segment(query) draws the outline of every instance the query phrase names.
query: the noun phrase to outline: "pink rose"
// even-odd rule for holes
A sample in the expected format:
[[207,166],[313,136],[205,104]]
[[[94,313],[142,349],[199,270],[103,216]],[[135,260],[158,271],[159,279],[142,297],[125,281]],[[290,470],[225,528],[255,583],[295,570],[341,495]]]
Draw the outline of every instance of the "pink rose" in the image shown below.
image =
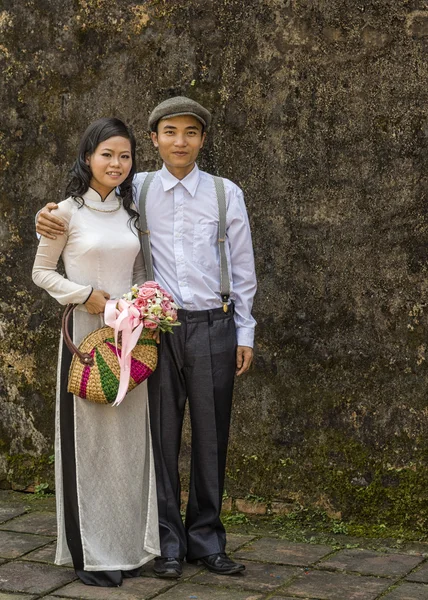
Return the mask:
[[156,329],[158,326],[159,325],[155,322],[151,321],[145,321],[144,323],[144,327],[148,329]]
[[160,289],[160,285],[157,282],[153,281],[146,281],[139,289],[143,289],[146,287],[154,288],[156,289]]
[[156,294],[156,289],[154,288],[143,288],[145,287],[141,288],[140,289],[138,293],[138,297],[145,299],[155,298]]
[[161,307],[163,312],[166,313],[171,310],[172,310],[171,302],[168,300],[163,300],[161,303]]
[[134,306],[141,310],[143,308],[147,308],[148,302],[147,304],[147,299],[139,297],[138,296],[134,302]]

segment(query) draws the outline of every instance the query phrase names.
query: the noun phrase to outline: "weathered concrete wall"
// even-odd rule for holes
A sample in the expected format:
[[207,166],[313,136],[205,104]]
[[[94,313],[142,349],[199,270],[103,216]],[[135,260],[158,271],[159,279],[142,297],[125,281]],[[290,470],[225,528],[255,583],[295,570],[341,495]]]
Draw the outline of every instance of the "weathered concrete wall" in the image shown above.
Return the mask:
[[30,274],[35,248],[33,214],[44,202],[61,198],[65,180],[80,134],[91,120],[103,115],[118,115],[133,125],[140,143],[139,168],[154,168],[158,163],[145,130],[147,114],[157,101],[178,93],[188,94],[213,109],[214,123],[200,166],[233,179],[244,188],[253,228],[260,286],[254,313],[259,322],[255,370],[237,385],[227,484],[228,494],[277,498],[342,511],[343,516],[423,527],[427,519],[428,404],[426,351],[427,327],[427,187],[428,2],[407,0],[179,0],[111,3],[106,0],[0,0],[0,66],[2,70],[0,156],[4,183],[0,191],[1,294],[0,353],[1,477],[4,486],[22,487],[51,477],[55,363],[60,310],[50,298],[31,284]]

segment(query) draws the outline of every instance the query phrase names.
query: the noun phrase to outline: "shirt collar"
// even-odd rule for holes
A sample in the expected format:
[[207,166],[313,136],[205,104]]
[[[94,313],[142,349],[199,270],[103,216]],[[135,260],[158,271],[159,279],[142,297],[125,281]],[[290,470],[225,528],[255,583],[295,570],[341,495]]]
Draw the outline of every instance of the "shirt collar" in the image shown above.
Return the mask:
[[111,191],[106,197],[103,201],[101,197],[101,196],[97,191],[90,187],[88,187],[88,189],[83,195],[84,200],[89,200],[95,202],[105,202],[113,200],[116,198],[116,188]]
[[160,176],[163,188],[165,192],[170,190],[174,188],[178,183],[181,183],[192,197],[194,197],[199,183],[200,175],[199,167],[195,164],[193,169],[187,176],[180,180],[173,175],[167,168],[165,165],[165,163],[160,171]]

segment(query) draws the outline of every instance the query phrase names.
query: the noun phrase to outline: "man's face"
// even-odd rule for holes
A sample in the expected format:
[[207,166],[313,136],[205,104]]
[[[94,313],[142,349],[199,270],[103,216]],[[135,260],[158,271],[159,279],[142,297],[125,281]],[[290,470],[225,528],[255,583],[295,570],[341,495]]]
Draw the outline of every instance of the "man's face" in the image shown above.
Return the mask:
[[158,122],[157,132],[151,132],[151,137],[154,145],[159,151],[161,157],[166,165],[173,174],[179,174],[183,177],[192,170],[200,150],[203,146],[205,138],[205,133],[202,133],[202,124],[194,117],[190,115],[184,115],[163,119]]

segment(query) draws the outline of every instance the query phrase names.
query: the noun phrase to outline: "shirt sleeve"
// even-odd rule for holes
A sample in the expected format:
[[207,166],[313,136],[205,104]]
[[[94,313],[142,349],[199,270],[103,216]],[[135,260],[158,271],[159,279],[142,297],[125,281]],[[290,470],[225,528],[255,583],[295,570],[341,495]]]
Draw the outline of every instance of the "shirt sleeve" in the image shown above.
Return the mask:
[[227,212],[227,227],[226,232],[230,256],[230,265],[235,306],[235,323],[237,331],[237,345],[253,347],[256,322],[251,313],[257,286],[253,251],[250,227],[242,190],[235,185],[230,192],[230,197]]
[[[63,306],[70,303],[77,304],[83,304],[88,298],[92,290],[91,285],[82,285],[75,283],[58,273],[57,269],[59,259],[68,241],[68,232],[63,235],[58,235],[55,240],[50,239],[45,237],[41,237],[36,255],[32,273],[33,282],[38,286],[44,289]],[[58,209],[58,216],[61,216],[68,225],[71,217],[71,212],[65,204],[61,203]]]

